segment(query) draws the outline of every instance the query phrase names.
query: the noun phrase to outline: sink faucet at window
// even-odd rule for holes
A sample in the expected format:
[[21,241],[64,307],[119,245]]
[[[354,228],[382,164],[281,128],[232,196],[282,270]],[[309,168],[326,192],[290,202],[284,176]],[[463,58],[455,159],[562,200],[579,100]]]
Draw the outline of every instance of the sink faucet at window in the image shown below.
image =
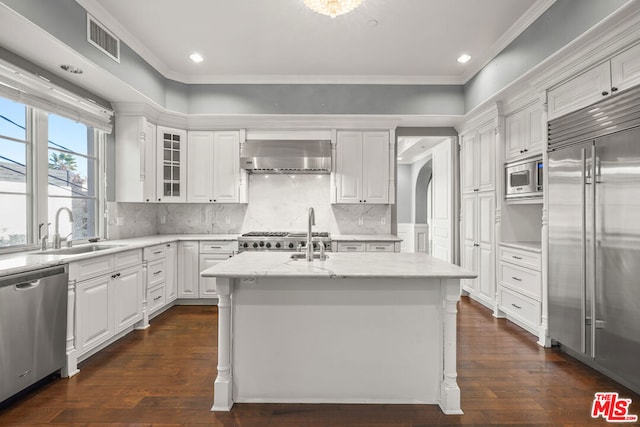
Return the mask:
[[68,214],[70,222],[73,222],[73,213],[68,207],[62,207],[57,210],[55,217],[55,232],[53,238],[53,249],[61,249],[61,240],[59,232],[59,218],[61,211],[65,210]]

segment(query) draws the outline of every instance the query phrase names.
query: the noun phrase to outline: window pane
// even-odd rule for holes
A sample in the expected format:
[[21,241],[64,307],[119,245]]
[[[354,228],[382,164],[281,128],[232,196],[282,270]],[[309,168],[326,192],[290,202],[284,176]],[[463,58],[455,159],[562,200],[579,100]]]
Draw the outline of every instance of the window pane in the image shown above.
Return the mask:
[[27,179],[26,162],[26,144],[7,140],[0,138],[0,192],[23,193],[27,193],[26,183]]
[[93,128],[90,128],[85,125],[53,114],[49,114],[48,139],[48,143],[50,148],[58,149],[75,152],[80,154],[94,156],[93,132]]
[[16,195],[0,194],[0,206],[5,207],[0,210],[0,247],[4,247],[18,245],[26,245],[28,211],[27,213],[27,195]]
[[73,240],[85,239],[89,238],[96,237],[96,209],[97,203],[95,199],[60,198],[56,197],[49,197],[48,202],[48,219],[51,224],[51,237],[55,231],[55,217],[58,210],[64,207],[68,208],[72,213],[74,222],[70,222],[69,214],[65,211],[60,212],[59,219],[59,233],[62,240],[64,241],[70,233]]
[[6,136],[22,140],[26,140],[26,133],[25,129],[26,119],[26,109],[25,105],[17,103],[7,99],[0,98],[0,135]]
[[70,196],[91,197],[95,196],[96,161],[91,159],[50,149],[49,152],[49,195],[61,195]]

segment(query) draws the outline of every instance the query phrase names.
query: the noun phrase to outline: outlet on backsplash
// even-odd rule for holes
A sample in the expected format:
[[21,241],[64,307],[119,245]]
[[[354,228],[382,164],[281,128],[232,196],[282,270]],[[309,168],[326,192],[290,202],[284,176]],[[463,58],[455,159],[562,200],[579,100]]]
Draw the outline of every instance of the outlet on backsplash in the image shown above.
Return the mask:
[[230,224],[231,222],[230,216],[225,216],[225,224]]
[[160,224],[165,224],[166,222],[166,217],[165,215],[161,215],[160,218]]
[[364,218],[361,216],[359,216],[358,219],[358,225],[363,225],[364,221]]
[[116,226],[124,226],[124,217],[120,216],[116,217]]

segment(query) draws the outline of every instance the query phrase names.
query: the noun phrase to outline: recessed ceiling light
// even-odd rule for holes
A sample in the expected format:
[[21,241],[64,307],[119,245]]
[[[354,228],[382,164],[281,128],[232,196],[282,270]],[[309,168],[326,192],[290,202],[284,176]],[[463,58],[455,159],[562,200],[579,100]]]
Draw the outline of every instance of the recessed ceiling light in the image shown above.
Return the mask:
[[83,70],[78,67],[66,64],[64,64],[60,66],[63,70],[73,74],[82,74],[83,72]]
[[462,63],[467,63],[471,58],[471,56],[467,54],[462,54],[457,60],[457,62]]
[[198,63],[203,62],[204,59],[201,54],[197,53],[192,53],[189,57],[193,62]]
[[397,159],[398,160],[403,160],[403,157],[398,156]]

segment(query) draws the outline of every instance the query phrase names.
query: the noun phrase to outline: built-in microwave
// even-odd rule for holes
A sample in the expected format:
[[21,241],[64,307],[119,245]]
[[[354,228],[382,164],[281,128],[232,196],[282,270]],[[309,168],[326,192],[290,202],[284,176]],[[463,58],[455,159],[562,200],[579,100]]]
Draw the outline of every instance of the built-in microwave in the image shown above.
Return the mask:
[[529,159],[505,164],[505,199],[520,199],[542,197],[543,191],[543,163],[541,157]]

